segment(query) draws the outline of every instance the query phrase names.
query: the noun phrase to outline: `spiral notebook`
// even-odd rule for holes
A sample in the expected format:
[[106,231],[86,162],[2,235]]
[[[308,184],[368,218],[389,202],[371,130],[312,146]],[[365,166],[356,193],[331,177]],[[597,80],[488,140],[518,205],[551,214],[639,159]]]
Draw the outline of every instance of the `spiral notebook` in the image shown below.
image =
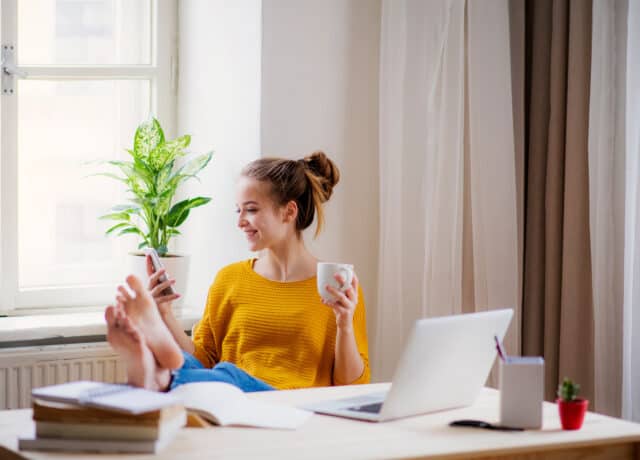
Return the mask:
[[117,411],[132,414],[138,414],[181,403],[181,399],[169,393],[163,393],[151,391],[127,385],[105,383],[89,381],[78,381],[68,383],[37,388],[32,390],[32,397],[36,399],[74,404],[84,406]]

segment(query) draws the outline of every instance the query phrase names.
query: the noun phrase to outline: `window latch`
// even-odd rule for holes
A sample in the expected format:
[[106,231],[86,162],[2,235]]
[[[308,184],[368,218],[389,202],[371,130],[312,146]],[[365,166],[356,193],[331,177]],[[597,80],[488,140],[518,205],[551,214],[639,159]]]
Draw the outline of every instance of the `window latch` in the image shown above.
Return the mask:
[[0,55],[0,66],[2,70],[1,78],[2,86],[2,95],[13,95],[15,91],[15,78],[27,78],[27,73],[19,69],[15,65],[15,46],[10,44],[3,44]]

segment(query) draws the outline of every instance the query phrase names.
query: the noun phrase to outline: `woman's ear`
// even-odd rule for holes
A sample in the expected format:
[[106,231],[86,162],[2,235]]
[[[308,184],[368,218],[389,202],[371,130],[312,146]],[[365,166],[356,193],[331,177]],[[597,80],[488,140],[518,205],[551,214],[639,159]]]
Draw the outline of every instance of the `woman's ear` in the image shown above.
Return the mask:
[[283,220],[285,223],[294,222],[296,221],[298,213],[298,207],[295,201],[291,200],[285,205],[284,209],[284,213]]

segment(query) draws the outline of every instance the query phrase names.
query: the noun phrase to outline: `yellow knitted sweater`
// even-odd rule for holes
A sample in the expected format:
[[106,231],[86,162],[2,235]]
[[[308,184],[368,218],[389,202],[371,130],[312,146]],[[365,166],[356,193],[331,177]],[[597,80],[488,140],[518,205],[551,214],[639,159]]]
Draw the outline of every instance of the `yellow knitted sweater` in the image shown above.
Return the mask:
[[194,334],[195,357],[209,368],[222,361],[231,362],[251,375],[279,389],[286,389],[333,385],[347,383],[369,383],[370,377],[365,310],[362,291],[359,287],[358,302],[354,316],[354,330],[357,346],[365,366],[363,373],[355,382],[335,382],[332,376],[335,352],[336,320],[332,309],[322,303],[316,287],[316,277],[296,282],[280,282],[267,279],[253,271],[254,258],[229,265],[221,270],[209,290],[204,314]]

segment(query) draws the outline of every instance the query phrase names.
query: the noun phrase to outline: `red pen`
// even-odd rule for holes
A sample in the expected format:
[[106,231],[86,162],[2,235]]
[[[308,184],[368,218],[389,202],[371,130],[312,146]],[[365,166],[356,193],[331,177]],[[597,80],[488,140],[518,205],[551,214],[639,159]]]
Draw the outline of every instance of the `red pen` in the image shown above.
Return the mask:
[[499,356],[502,361],[506,361],[506,354],[503,349],[500,341],[497,336],[494,336],[494,340],[495,338],[497,352]]

